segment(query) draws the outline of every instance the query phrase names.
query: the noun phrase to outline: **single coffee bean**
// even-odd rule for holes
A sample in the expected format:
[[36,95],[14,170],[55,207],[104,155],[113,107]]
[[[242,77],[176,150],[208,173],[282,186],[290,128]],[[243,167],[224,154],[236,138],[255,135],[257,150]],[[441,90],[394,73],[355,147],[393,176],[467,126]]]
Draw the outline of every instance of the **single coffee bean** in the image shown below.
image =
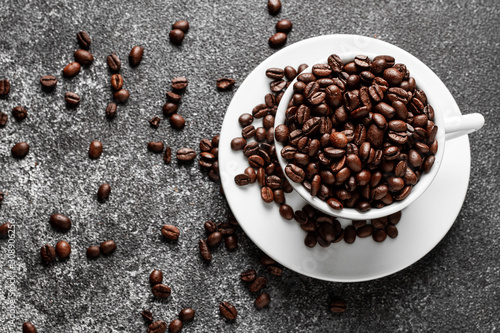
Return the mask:
[[169,38],[172,43],[176,45],[178,45],[182,44],[183,39],[184,41],[185,34],[182,30],[178,29],[172,29],[169,33]]
[[173,114],[169,119],[169,121],[171,125],[174,129],[179,130],[183,129],[185,125],[185,118],[178,114]]
[[281,1],[279,0],[268,0],[267,6],[268,10],[271,15],[275,15],[279,13],[281,9]]
[[334,313],[341,313],[345,312],[347,306],[347,302],[341,299],[337,298],[330,302],[330,310]]
[[217,227],[217,225],[212,221],[208,221],[204,223],[204,227],[207,234],[208,235],[209,235],[214,232],[218,230]]
[[152,323],[148,326],[148,333],[165,333],[167,329],[167,325],[166,322],[160,320]]
[[296,77],[297,73],[296,69],[291,66],[286,66],[284,69],[285,78],[289,81],[291,81]]
[[188,82],[187,78],[183,77],[177,77],[173,79],[171,85],[173,89],[179,91],[184,89],[188,86]]
[[372,235],[373,239],[377,242],[382,242],[386,239],[387,235],[387,234],[384,229],[375,229]]
[[[278,21],[276,24],[276,31],[278,32],[289,33],[292,29],[293,25],[291,21],[287,19],[285,19]],[[293,78],[292,79],[293,81]]]
[[117,73],[111,76],[111,87],[116,91],[122,89],[124,81],[122,75]]
[[245,138],[241,137],[237,137],[237,138],[232,139],[231,144],[231,149],[234,150],[240,150],[244,148],[246,146],[247,142]]
[[268,267],[267,265],[267,270],[272,274],[276,276],[281,276],[283,271],[282,268],[279,267],[274,265],[269,265]]
[[46,263],[50,263],[53,262],[56,256],[56,254],[55,250],[52,246],[47,244],[47,245],[42,246],[40,253],[42,262]]
[[66,103],[70,106],[75,106],[79,104],[80,102],[80,96],[77,94],[73,92],[67,92],[65,95],[65,99]]
[[9,222],[3,223],[5,224],[0,225],[0,238],[6,238],[8,235],[9,230],[12,229],[12,224]]
[[180,102],[182,98],[182,96],[171,91],[170,91],[166,93],[166,96],[168,101],[176,104]]
[[55,88],[57,84],[57,78],[51,75],[45,75],[40,78],[40,82],[42,86],[42,89],[49,91]]
[[267,285],[267,279],[263,277],[257,277],[254,281],[250,286],[249,288],[250,292],[254,293],[259,291],[264,287]]
[[112,240],[108,240],[103,242],[102,242],[99,247],[101,253],[105,255],[107,255],[111,254],[115,251],[117,247],[115,242]]
[[82,47],[84,49],[89,49],[91,44],[91,39],[88,33],[84,31],[79,31],[81,32],[77,33],[77,41],[81,48]]
[[81,67],[80,63],[76,62],[72,62],[70,63],[64,67],[63,71],[63,75],[69,78],[76,76],[79,73],[81,69]]
[[56,250],[56,255],[61,259],[63,259],[68,258],[71,252],[71,248],[70,244],[67,241],[61,240],[56,244],[55,252]]
[[5,113],[0,111],[0,127],[4,127],[7,123],[8,119],[8,115]]
[[97,193],[97,197],[100,202],[102,202],[106,201],[109,197],[111,190],[111,188],[109,184],[105,183],[101,185],[100,186]]
[[270,37],[268,42],[269,42],[270,47],[275,48],[279,48],[285,45],[287,40],[287,34],[286,34],[282,32],[277,32],[272,36]]
[[163,279],[163,274],[161,270],[155,269],[150,273],[149,281],[152,286],[162,283]]
[[189,25],[188,21],[184,20],[181,20],[177,21],[172,25],[172,29],[177,29],[181,30],[185,33],[187,33],[189,29]]
[[245,113],[241,115],[238,120],[241,126],[244,127],[251,125],[253,121],[253,117],[252,115],[248,113]]
[[191,162],[196,156],[196,152],[193,150],[195,149],[187,148],[182,148],[178,150],[176,154],[177,159],[181,162]]
[[128,101],[130,95],[128,90],[124,89],[121,89],[113,93],[113,98],[116,102],[123,103],[127,102],[127,99]]
[[111,119],[115,117],[116,115],[117,109],[117,105],[115,103],[111,102],[110,104],[109,102],[106,108],[106,115],[108,119]]
[[227,90],[232,89],[235,84],[235,80],[234,80],[230,78],[221,78],[216,80],[216,85],[219,90]]
[[195,315],[195,310],[191,308],[184,308],[180,311],[179,315],[179,319],[183,322],[188,322],[193,320]]
[[150,126],[154,128],[158,128],[161,121],[159,117],[156,116],[154,117],[149,120]]
[[129,54],[129,62],[132,67],[136,67],[137,66],[141,63],[143,57],[144,49],[142,46],[134,46],[131,50]]
[[90,143],[89,150],[88,154],[91,159],[98,159],[101,155],[103,151],[103,146],[101,142],[96,140],[95,140]]
[[205,240],[201,240],[203,239],[199,240],[199,251],[202,257],[205,261],[211,261],[212,259],[212,255]]
[[209,247],[217,247],[221,244],[222,240],[222,233],[218,232],[220,231],[214,231],[216,232],[212,232],[207,238],[206,242]]
[[240,277],[243,282],[253,282],[256,278],[256,271],[252,269],[244,271],[240,275]]
[[114,53],[110,55],[108,55],[106,60],[109,68],[112,72],[116,72],[120,71],[121,67],[121,62],[118,56]]
[[25,322],[23,325],[23,333],[37,333],[37,331],[35,327],[32,323],[28,322]]
[[219,306],[219,310],[222,316],[228,320],[235,320],[237,317],[237,311],[235,307],[231,304],[229,302],[223,301],[225,302],[221,302]]
[[11,153],[14,158],[21,159],[25,157],[28,153],[29,151],[29,147],[28,143],[24,142],[19,142],[21,143],[18,143],[11,148]]
[[270,297],[268,293],[262,293],[255,299],[254,304],[257,309],[262,309],[268,306],[270,302]]
[[272,189],[269,187],[265,186],[261,188],[261,196],[264,202],[269,203],[274,201],[274,197]]
[[71,221],[67,216],[58,213],[51,215],[51,216],[49,220],[50,223],[53,228],[58,229],[62,231],[66,231],[70,229],[71,227]]
[[292,207],[286,204],[284,204],[280,206],[279,210],[280,214],[284,219],[288,220],[292,220],[294,216],[294,212]]
[[199,146],[201,151],[204,152],[210,152],[210,151],[212,148],[212,144],[211,140],[207,139],[202,139],[200,142]]
[[165,149],[163,156],[163,159],[165,164],[169,164],[171,160],[171,148],[167,146]]
[[17,106],[12,109],[12,115],[17,121],[21,121],[25,119],[27,116],[27,110],[22,106]]
[[90,64],[94,61],[94,57],[93,56],[89,51],[83,49],[79,49],[74,52],[74,57],[75,61],[79,63],[80,65],[85,66]]
[[88,246],[86,253],[87,257],[91,259],[96,258],[100,255],[100,250],[99,246],[90,246],[89,248]]
[[228,251],[232,251],[236,250],[238,244],[236,235],[230,235],[224,238],[224,240],[225,246]]
[[173,241],[178,239],[179,238],[180,232],[178,228],[172,225],[170,225],[166,224],[165,226],[164,224],[161,230],[162,235],[167,239]]
[[368,236],[372,235],[374,229],[372,225],[368,224],[357,229],[357,236],[363,238],[370,237]]
[[141,313],[142,317],[149,323],[151,323],[153,320],[153,316],[151,312],[147,310],[143,310]]
[[163,112],[164,116],[168,117],[177,112],[178,108],[178,104],[170,102],[166,102],[168,103],[165,103],[162,109],[163,109]]
[[4,80],[0,80],[0,98],[5,98],[9,95],[10,89],[10,81],[7,79],[2,79]]
[[170,322],[169,327],[169,332],[172,333],[178,333],[182,330],[183,324],[183,322],[179,319],[174,319],[174,320]]
[[234,179],[236,184],[236,185],[240,186],[244,186],[250,184],[251,182],[251,177],[246,174],[237,174]]
[[347,226],[344,230],[344,239],[346,243],[351,244],[355,242],[356,236],[356,230],[354,226],[350,225],[351,226]]
[[396,238],[398,235],[398,230],[396,226],[392,224],[390,224],[386,226],[385,229],[386,234],[391,238]]

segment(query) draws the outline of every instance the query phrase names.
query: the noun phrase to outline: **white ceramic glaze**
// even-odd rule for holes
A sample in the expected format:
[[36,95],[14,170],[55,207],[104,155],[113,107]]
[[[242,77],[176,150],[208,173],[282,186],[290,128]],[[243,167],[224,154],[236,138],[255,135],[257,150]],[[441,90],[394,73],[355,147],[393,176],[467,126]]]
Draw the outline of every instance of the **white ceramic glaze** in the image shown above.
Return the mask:
[[[448,90],[432,71],[411,55],[395,46],[375,39],[353,35],[328,35],[305,40],[289,46],[277,52],[261,63],[240,86],[229,106],[223,123],[219,148],[219,161],[222,185],[229,205],[244,231],[265,253],[285,266],[299,273],[319,279],[342,282],[352,282],[369,280],[385,276],[403,269],[423,257],[441,240],[450,228],[459,212],[466,194],[470,170],[470,152],[467,135],[457,138],[446,143],[446,149],[441,149],[440,167],[427,190],[403,211],[403,218],[398,225],[399,235],[396,239],[388,239],[382,243],[376,243],[371,238],[357,239],[352,246],[340,241],[327,248],[316,247],[312,249],[306,247],[303,242],[306,234],[295,221],[287,221],[282,218],[275,203],[265,204],[260,197],[260,188],[256,183],[240,188],[234,182],[234,177],[247,167],[248,163],[241,151],[231,151],[229,142],[242,134],[237,118],[243,113],[250,112],[254,106],[263,102],[270,81],[265,75],[266,69],[272,67],[297,66],[303,63],[313,64],[318,60],[332,54],[365,54],[369,55],[386,54],[394,56],[397,62],[405,63],[419,84],[420,77],[433,78],[433,85],[422,89],[435,89],[438,100],[430,101],[436,111],[438,107],[444,117],[461,116],[459,108]],[[298,210],[307,203],[301,196],[294,192],[286,195],[287,203]],[[344,227],[349,224],[349,220],[339,219]],[[259,128],[261,120],[255,120],[254,125]],[[418,74],[413,73],[411,69],[419,67]],[[445,135],[443,130],[439,135]]]

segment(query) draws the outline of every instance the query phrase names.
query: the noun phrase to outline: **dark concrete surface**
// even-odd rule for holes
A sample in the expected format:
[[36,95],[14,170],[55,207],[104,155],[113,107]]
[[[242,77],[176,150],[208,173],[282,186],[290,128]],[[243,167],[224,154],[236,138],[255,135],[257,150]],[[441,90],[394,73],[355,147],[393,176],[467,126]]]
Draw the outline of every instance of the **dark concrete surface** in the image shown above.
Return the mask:
[[[10,220],[16,227],[13,251],[8,240],[0,240],[0,332],[20,332],[23,321],[32,321],[40,332],[143,332],[147,330],[139,312],[149,308],[157,319],[172,321],[182,307],[195,307],[196,320],[185,326],[185,332],[491,332],[499,329],[500,298],[499,145],[500,126],[499,99],[500,4],[495,1],[345,1],[341,2],[284,0],[282,11],[276,18],[268,14],[265,0],[202,1],[9,1],[0,2],[0,78],[8,78],[13,85],[8,99],[0,101],[0,110],[8,113],[18,103],[26,106],[30,115],[20,124],[10,117],[7,127],[0,129],[0,189],[8,194],[0,208],[0,224]],[[147,142],[160,139],[175,150],[183,146],[197,148],[199,140],[217,134],[233,92],[220,92],[215,89],[215,79],[226,75],[241,83],[251,70],[275,51],[266,44],[277,20],[285,17],[295,23],[287,44],[323,34],[350,33],[380,38],[411,52],[437,73],[455,97],[463,113],[481,112],[487,120],[483,130],[470,136],[472,159],[470,186],[461,212],[448,235],[435,249],[416,264],[396,274],[372,282],[345,284],[317,281],[286,270],[281,278],[271,277],[259,264],[259,250],[242,234],[239,249],[232,254],[220,247],[209,266],[203,264],[197,250],[197,240],[203,236],[202,223],[207,220],[225,221],[229,210],[216,185],[200,172],[196,163],[188,166],[164,165],[161,157],[146,151]],[[190,81],[179,112],[188,120],[183,131],[174,131],[165,120],[156,131],[146,121],[160,112],[171,78],[184,74]],[[103,114],[111,94],[105,56],[116,51],[124,63],[122,73],[132,96],[127,104],[119,107],[117,118],[109,123]],[[73,79],[62,79],[61,70],[72,58],[77,46],[75,35],[80,29],[90,32],[95,62]],[[253,267],[269,278],[270,308],[259,311],[252,306],[254,297],[239,281],[239,272]],[[44,243],[55,244],[60,239],[67,239],[74,249],[69,260],[46,267],[40,263],[39,250]],[[149,272],[156,267],[164,271],[166,283],[172,287],[172,296],[166,301],[153,300],[148,281]],[[89,262],[85,257],[86,247],[113,238],[119,246],[114,255]],[[167,38],[172,22],[186,18],[192,25],[181,47],[171,45]],[[48,223],[49,216],[58,211],[72,218],[73,226],[66,235],[53,230]],[[222,299],[232,302],[240,313],[235,323],[227,323],[219,316],[218,304]],[[167,222],[180,227],[182,236],[177,244],[162,241],[158,229]],[[126,60],[132,45],[144,45],[145,55],[141,66],[132,70]],[[328,311],[328,299],[335,294],[348,300],[348,311],[339,315]],[[60,79],[55,93],[42,93],[38,81],[44,74],[54,74]],[[9,149],[18,141],[28,141],[32,148],[25,160],[13,160]],[[104,155],[94,162],[87,157],[88,144],[96,138],[104,143]],[[112,185],[111,199],[105,204],[98,203],[94,195],[102,181]],[[78,109],[67,109],[62,96],[66,91],[76,91],[83,99]]]

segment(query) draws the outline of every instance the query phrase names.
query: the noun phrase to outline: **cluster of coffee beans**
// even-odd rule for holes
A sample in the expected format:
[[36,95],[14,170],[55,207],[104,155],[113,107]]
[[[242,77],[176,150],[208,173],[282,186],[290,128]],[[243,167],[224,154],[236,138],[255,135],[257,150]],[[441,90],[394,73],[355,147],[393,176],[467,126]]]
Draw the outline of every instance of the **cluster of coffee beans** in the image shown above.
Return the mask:
[[211,249],[217,248],[223,240],[226,248],[229,252],[236,250],[238,243],[238,239],[237,234],[240,230],[238,223],[234,216],[230,215],[227,222],[216,223],[212,221],[208,221],[204,223],[204,227],[207,238],[199,240],[199,251],[201,256],[206,262],[210,262],[212,259],[212,254]]
[[171,294],[171,288],[167,285],[163,284],[163,274],[161,270],[155,269],[150,274],[150,278],[149,278],[151,286],[152,286],[152,292],[155,297],[159,299],[163,299],[168,298]]
[[142,311],[142,315],[144,319],[148,325],[148,333],[162,333],[166,332],[168,326],[169,333],[177,333],[181,331],[185,323],[193,320],[195,315],[195,310],[191,308],[183,308],[180,312],[178,318],[171,321],[167,327],[167,323],[161,320],[153,321],[153,316],[151,312],[147,310]]
[[181,45],[183,40],[184,40],[185,36],[189,29],[189,25],[188,21],[184,20],[179,20],[174,23],[170,32],[169,33],[169,38],[172,43],[176,45]]
[[209,139],[202,139],[199,144],[200,151],[199,158],[199,165],[202,171],[207,172],[208,176],[211,180],[215,182],[219,182],[220,180],[219,166],[218,157],[220,135],[216,135]]
[[87,249],[86,254],[89,259],[94,259],[100,256],[100,254],[107,255],[113,254],[117,247],[116,243],[112,240],[108,240],[103,242],[98,246],[97,245],[89,246]]
[[280,155],[288,161],[285,170],[286,175],[294,182],[301,183],[313,195],[325,201],[334,209],[341,209],[345,206],[363,212],[373,207],[380,208],[405,199],[419,179],[421,174],[429,172],[434,162],[434,155],[437,150],[436,132],[438,128],[433,122],[434,112],[424,92],[416,87],[416,83],[404,64],[397,64],[392,56],[377,56],[373,60],[360,54],[346,64],[335,54],[328,57],[328,64],[314,64],[311,73],[301,73],[293,87],[294,93],[287,110],[285,123],[276,127],[276,140],[285,144]]
[[[271,48],[280,48],[285,45],[287,40],[288,34],[292,29],[293,25],[291,21],[287,19],[282,19],[276,23],[276,33],[269,38],[268,42]],[[281,0],[269,0],[267,6],[268,10],[271,15],[277,15],[281,10]]]
[[61,240],[56,243],[56,248],[48,244],[41,247],[40,253],[42,262],[48,264],[54,261],[56,256],[61,259],[65,259],[68,258],[71,252],[71,246],[67,241]]
[[[185,125],[185,119],[181,115],[177,113],[182,97],[180,94],[184,91],[188,85],[188,80],[184,77],[177,77],[172,80],[171,86],[173,90],[166,93],[167,101],[163,107],[163,112],[164,116],[169,118],[169,122],[174,129],[179,130],[183,129]],[[157,122],[153,119],[149,121],[152,126],[157,127],[156,123],[159,123],[159,118]]]

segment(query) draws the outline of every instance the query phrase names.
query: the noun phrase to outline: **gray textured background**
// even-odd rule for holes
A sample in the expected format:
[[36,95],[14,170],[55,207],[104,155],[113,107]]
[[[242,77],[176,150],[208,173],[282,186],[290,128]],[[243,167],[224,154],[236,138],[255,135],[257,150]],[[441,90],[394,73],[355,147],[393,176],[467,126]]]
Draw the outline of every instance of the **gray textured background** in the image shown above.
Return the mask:
[[[32,321],[40,332],[139,332],[147,329],[139,313],[143,308],[151,310],[156,318],[171,322],[182,307],[192,306],[197,312],[195,321],[185,326],[185,331],[207,332],[228,331],[393,332],[397,331],[468,332],[489,332],[499,329],[500,297],[499,154],[499,92],[500,6],[496,1],[421,2],[409,1],[356,1],[348,2],[284,0],[281,14],[274,18],[268,14],[265,0],[203,1],[101,1],[76,2],[64,1],[2,1],[0,8],[0,78],[9,78],[12,84],[10,98],[0,101],[0,109],[10,115],[9,124],[0,130],[0,189],[9,193],[0,208],[0,223],[9,221],[16,225],[15,260],[8,262],[8,241],[0,240],[0,332],[20,332],[23,321]],[[380,280],[354,284],[329,283],[310,279],[286,270],[281,278],[268,276],[271,307],[258,312],[253,306],[253,297],[239,281],[239,272],[251,267],[264,271],[258,262],[259,250],[242,235],[238,251],[230,254],[221,246],[209,267],[203,264],[197,251],[197,241],[203,234],[202,223],[207,220],[225,221],[229,210],[216,185],[201,174],[196,164],[186,166],[164,165],[160,157],[146,151],[147,141],[162,140],[175,150],[183,146],[197,148],[199,140],[217,134],[233,92],[217,92],[214,81],[221,76],[231,76],[240,84],[254,67],[274,52],[266,43],[278,19],[289,18],[295,24],[287,44],[320,34],[351,33],[380,38],[413,53],[437,73],[455,97],[463,113],[481,112],[486,118],[485,128],[470,137],[472,158],[470,186],[461,213],[447,236],[432,252],[408,269]],[[172,77],[186,75],[190,81],[179,112],[188,120],[183,131],[173,131],[165,121],[154,131],[146,120],[160,113]],[[111,94],[105,56],[116,51],[124,62],[122,73],[132,97],[111,123],[106,120],[103,113]],[[90,32],[95,63],[71,80],[61,78],[61,70],[77,48],[75,34],[82,29]],[[66,238],[74,248],[69,260],[46,267],[39,262],[39,247]],[[153,300],[147,278],[153,268],[162,269],[173,292],[168,301]],[[88,262],[84,249],[107,239],[115,239],[119,248],[113,256]],[[181,47],[172,46],[167,39],[172,22],[186,18],[192,26]],[[47,218],[56,211],[72,217],[74,227],[65,235],[50,228]],[[237,322],[228,325],[218,314],[218,301],[229,300],[240,310]],[[161,225],[168,222],[178,225],[182,233],[179,243],[163,242],[158,231]],[[145,46],[145,59],[137,69],[131,69],[125,60],[132,46],[138,44]],[[342,296],[349,302],[347,312],[337,316],[327,309],[330,295]],[[32,148],[26,159],[17,162],[10,155],[10,148],[18,141],[28,141]],[[55,74],[60,80],[56,91],[50,94],[42,93],[38,81],[45,74]],[[96,138],[104,143],[103,157],[93,162],[87,156],[88,144]],[[100,183],[109,182],[113,189],[109,202],[100,205],[94,197]],[[75,91],[83,97],[80,107],[68,110],[62,98],[65,91]],[[30,112],[26,120],[18,124],[10,116],[12,106],[24,104]]]

